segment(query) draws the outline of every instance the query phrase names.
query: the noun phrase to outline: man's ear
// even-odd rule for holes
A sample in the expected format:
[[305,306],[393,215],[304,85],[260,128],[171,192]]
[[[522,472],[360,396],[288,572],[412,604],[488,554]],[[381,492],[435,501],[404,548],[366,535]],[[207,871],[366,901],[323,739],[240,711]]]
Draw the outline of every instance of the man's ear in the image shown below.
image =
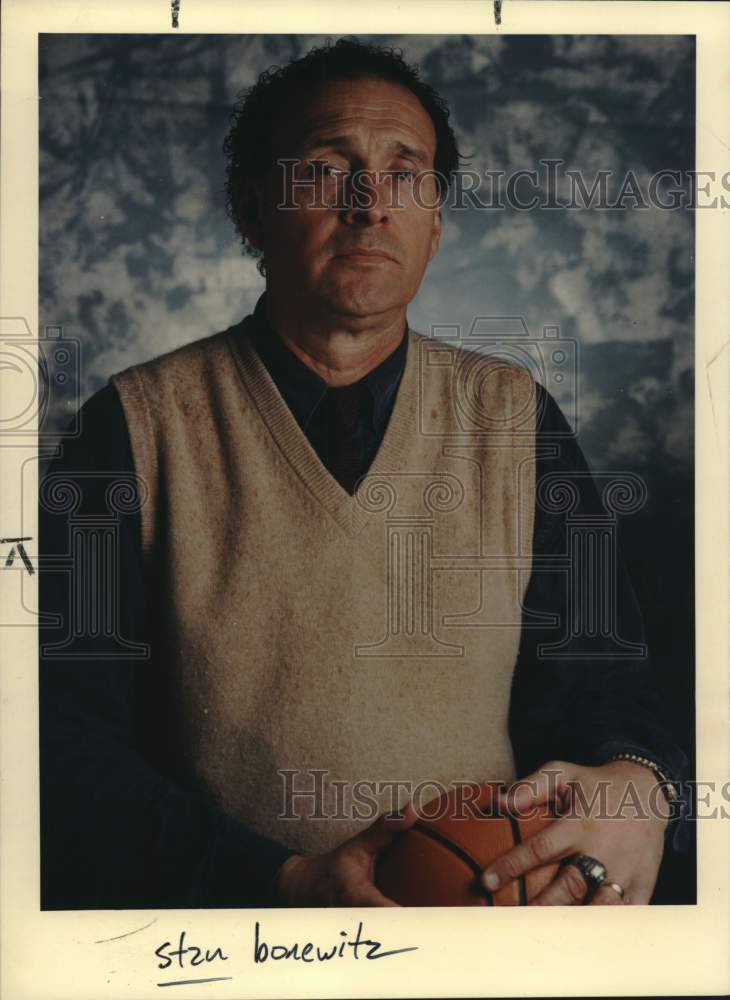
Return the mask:
[[246,238],[249,244],[256,249],[263,251],[264,247],[264,241],[263,226],[261,216],[261,190],[251,183],[241,194],[236,204],[236,218],[241,235]]
[[429,250],[428,261],[432,260],[436,253],[439,245],[441,230],[441,223],[442,221],[440,208],[434,215],[433,227],[430,246]]

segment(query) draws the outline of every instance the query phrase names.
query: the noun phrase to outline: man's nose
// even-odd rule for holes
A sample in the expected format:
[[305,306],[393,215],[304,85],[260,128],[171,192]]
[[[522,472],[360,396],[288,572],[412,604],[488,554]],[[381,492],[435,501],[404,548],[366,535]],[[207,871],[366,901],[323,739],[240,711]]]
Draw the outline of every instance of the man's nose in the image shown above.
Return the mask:
[[390,213],[390,199],[391,193],[387,176],[375,170],[360,170],[350,175],[346,186],[344,204],[344,215],[347,222],[363,223],[373,225],[385,220]]

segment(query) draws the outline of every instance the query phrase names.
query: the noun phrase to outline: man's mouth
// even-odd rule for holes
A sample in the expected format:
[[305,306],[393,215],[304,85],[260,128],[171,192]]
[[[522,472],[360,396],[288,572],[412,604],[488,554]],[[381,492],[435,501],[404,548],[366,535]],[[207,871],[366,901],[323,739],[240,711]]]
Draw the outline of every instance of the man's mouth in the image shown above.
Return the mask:
[[370,250],[362,248],[354,248],[351,250],[335,255],[339,258],[344,258],[348,260],[366,262],[375,262],[388,260],[392,261],[394,259],[383,251],[377,250]]

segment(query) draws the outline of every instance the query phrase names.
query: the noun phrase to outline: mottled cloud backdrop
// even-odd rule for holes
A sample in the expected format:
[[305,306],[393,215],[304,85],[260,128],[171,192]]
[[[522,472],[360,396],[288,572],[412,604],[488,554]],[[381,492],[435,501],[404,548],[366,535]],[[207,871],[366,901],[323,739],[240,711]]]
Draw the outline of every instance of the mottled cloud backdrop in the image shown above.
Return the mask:
[[[263,286],[252,259],[244,258],[224,211],[222,142],[232,101],[268,66],[288,61],[325,40],[314,36],[45,36],[41,40],[41,325],[57,325],[83,342],[83,397],[102,385],[114,371],[225,327],[250,310]],[[688,211],[638,207],[627,193],[623,209],[447,209],[441,248],[408,315],[412,325],[426,333],[432,324],[469,326],[475,316],[522,316],[536,337],[548,323],[579,344],[579,432],[590,459],[612,466],[658,461],[687,467],[691,445],[693,215]],[[543,189],[546,172],[540,160],[561,159],[557,196],[563,205],[571,198],[566,170],[580,171],[588,188],[600,170],[613,172],[608,188],[615,197],[630,170],[646,193],[650,176],[660,170],[692,168],[693,44],[689,37],[581,36],[381,36],[366,39],[399,46],[449,102],[459,144],[472,172],[536,170]],[[485,179],[477,194],[482,203],[498,205]],[[515,190],[525,204],[534,192],[526,181]]]
[[[40,326],[55,325],[82,342],[82,399],[98,388],[117,370],[223,328],[250,311],[264,285],[252,259],[244,257],[224,211],[222,143],[234,97],[267,67],[287,61],[326,39],[318,36],[44,36],[40,37],[40,195],[41,223]],[[409,312],[411,325],[425,333],[434,325],[469,327],[475,316],[522,317],[536,337],[549,324],[578,346],[578,380],[557,384],[545,377],[571,419],[576,411],[580,443],[593,467],[639,473],[650,487],[647,505],[622,525],[624,550],[646,610],[647,629],[661,681],[672,696],[679,731],[688,743],[691,735],[692,566],[693,213],[642,206],[627,196],[624,209],[446,210],[441,247]],[[472,172],[538,170],[542,159],[564,160],[557,192],[563,201],[568,193],[565,170],[579,171],[589,187],[599,171],[611,171],[613,194],[631,170],[645,196],[650,178],[659,170],[688,171],[694,167],[694,39],[674,36],[378,36],[360,39],[399,46],[449,102],[459,145]],[[65,416],[56,406],[49,418],[57,426]],[[533,192],[518,188],[523,201]]]

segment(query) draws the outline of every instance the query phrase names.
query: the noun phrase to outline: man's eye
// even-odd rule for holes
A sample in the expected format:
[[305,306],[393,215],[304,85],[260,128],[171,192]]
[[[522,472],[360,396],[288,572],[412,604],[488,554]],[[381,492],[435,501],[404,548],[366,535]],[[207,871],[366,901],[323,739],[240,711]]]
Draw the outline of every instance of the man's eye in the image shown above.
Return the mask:
[[322,161],[314,161],[312,165],[316,171],[326,177],[330,177],[336,179],[340,179],[346,176],[346,171],[331,164],[320,162]]
[[393,171],[393,174],[397,180],[405,180],[412,181],[415,177],[415,171],[405,168]]

